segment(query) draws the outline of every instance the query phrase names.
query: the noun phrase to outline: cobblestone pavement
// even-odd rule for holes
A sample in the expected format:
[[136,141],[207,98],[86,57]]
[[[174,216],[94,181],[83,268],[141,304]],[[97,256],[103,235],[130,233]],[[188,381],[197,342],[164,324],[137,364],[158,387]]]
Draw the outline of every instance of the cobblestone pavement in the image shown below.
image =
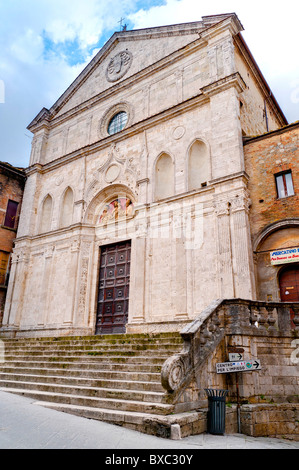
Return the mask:
[[104,449],[108,450],[133,449],[171,449],[179,451],[185,450],[218,449],[299,449],[299,442],[265,438],[255,438],[237,434],[233,435],[215,436],[207,434],[187,437],[178,441],[163,439],[94,420],[87,419],[45,408],[36,404],[35,400],[0,391],[0,449]]

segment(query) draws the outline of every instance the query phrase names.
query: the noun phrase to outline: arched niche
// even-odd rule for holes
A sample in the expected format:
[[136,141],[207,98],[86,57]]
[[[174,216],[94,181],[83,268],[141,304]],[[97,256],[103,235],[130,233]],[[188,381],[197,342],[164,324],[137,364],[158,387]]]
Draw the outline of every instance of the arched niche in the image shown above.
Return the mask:
[[84,220],[85,223],[96,225],[103,223],[103,218],[108,215],[107,219],[111,216],[111,221],[116,216],[117,211],[115,202],[119,202],[118,207],[118,211],[119,218],[124,218],[133,215],[134,210],[134,206],[136,203],[136,196],[126,185],[111,185],[98,192],[92,199],[87,208],[85,213]]
[[280,288],[280,273],[289,266],[294,264],[291,262],[285,262],[281,260],[276,264],[271,262],[271,252],[289,249],[299,246],[299,220],[288,220],[280,221],[265,228],[258,236],[253,244],[255,253],[256,263],[256,270],[258,294],[258,300],[269,301],[281,301]]
[[69,186],[65,191],[62,198],[61,208],[60,219],[60,227],[66,227],[72,224],[73,219],[74,197],[73,191]]
[[40,232],[42,233],[47,232],[51,230],[52,212],[52,208],[53,202],[52,198],[50,194],[48,194],[44,199],[42,205],[41,211],[40,228]]
[[155,183],[154,190],[154,200],[160,200],[174,195],[174,164],[172,159],[170,155],[166,153],[162,153],[158,158],[155,165],[154,174],[154,179]]
[[194,190],[206,186],[211,177],[209,151],[207,145],[203,141],[199,140],[195,140],[189,149],[188,156],[188,190]]

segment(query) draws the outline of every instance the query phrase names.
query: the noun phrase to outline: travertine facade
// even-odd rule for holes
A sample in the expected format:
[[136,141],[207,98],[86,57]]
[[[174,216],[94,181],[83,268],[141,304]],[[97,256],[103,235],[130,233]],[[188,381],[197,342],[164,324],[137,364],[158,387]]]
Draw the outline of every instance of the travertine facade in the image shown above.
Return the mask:
[[[258,69],[241,35],[242,26],[235,15],[204,17],[202,22],[115,33],[84,71],[49,110],[43,109],[29,126],[34,136],[21,217],[14,255],[2,333],[22,335],[93,334],[106,316],[109,326],[106,332],[131,331],[176,330],[195,317],[216,298],[257,298],[249,220],[250,199],[244,157],[242,136],[274,130],[286,124],[286,120]],[[113,257],[127,256],[112,280],[109,276],[109,248],[113,244]],[[112,119],[120,113],[127,118],[124,127],[115,133],[107,132]],[[109,281],[120,294],[109,305]],[[130,243],[124,253],[122,242]],[[98,305],[108,309],[99,314]]]

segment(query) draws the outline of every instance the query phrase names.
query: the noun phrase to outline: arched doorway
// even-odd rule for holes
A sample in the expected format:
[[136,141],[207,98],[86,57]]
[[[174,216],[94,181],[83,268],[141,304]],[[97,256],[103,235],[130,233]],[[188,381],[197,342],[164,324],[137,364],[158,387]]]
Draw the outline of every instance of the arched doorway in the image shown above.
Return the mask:
[[280,273],[279,278],[280,293],[282,302],[299,302],[299,265],[295,265],[284,268]]

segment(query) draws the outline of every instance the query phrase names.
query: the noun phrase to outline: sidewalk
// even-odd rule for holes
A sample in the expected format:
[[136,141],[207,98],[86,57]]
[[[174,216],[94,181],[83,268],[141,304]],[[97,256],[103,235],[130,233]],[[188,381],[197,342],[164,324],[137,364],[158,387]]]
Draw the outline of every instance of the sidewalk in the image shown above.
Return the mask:
[[35,404],[34,400],[0,391],[0,449],[105,449],[109,450],[152,449],[196,450],[207,449],[299,449],[299,442],[288,441],[264,438],[254,438],[238,434],[234,435],[214,436],[206,434],[197,436],[192,436],[176,441],[163,439],[105,423],[51,410]]

